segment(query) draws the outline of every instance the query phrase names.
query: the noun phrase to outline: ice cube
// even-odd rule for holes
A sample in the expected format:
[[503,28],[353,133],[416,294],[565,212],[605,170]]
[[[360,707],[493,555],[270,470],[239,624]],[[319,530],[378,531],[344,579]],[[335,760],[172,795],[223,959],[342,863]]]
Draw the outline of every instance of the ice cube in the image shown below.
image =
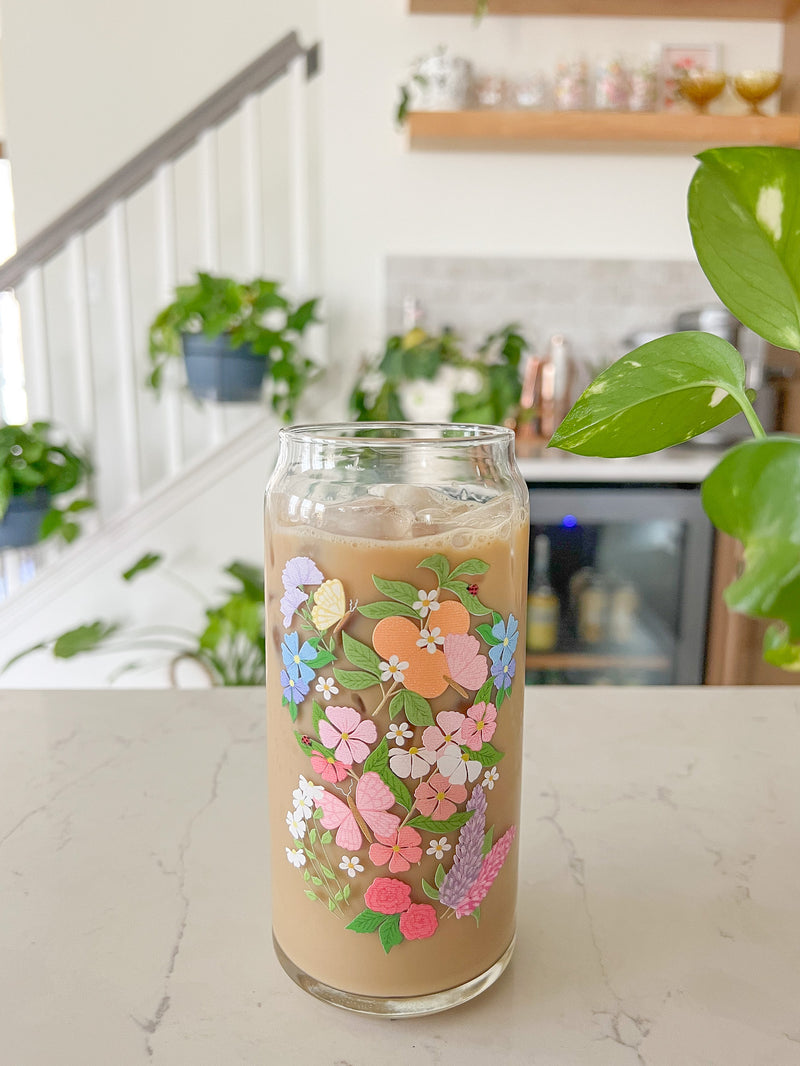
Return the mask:
[[403,507],[377,496],[367,496],[345,503],[332,504],[325,507],[319,523],[320,527],[333,535],[380,540],[403,540],[411,537],[414,514],[410,508]]

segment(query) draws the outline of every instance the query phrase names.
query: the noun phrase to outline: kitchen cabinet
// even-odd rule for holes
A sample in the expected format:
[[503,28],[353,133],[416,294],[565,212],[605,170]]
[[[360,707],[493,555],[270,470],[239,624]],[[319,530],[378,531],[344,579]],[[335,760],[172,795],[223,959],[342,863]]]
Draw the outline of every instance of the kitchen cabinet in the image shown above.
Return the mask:
[[[660,113],[547,112],[499,110],[447,112],[411,112],[408,117],[408,142],[411,150],[563,150],[570,147],[596,151],[609,149],[681,151],[734,143],[800,146],[800,4],[795,0],[571,0],[566,4],[561,0],[489,0],[491,14],[501,15],[727,19],[782,22],[784,41],[782,67],[784,77],[781,96],[782,113],[774,116],[743,116]],[[474,14],[474,0],[408,0],[411,14]]]

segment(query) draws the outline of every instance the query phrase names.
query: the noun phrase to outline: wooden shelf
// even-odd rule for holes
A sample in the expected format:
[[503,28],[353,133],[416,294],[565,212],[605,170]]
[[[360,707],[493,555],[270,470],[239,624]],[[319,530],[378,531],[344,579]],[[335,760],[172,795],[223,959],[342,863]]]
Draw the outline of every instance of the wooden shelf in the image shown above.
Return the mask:
[[526,670],[570,670],[589,671],[612,668],[621,668],[669,671],[672,665],[670,659],[666,656],[657,654],[643,655],[616,653],[568,652],[551,651],[553,652],[528,653],[526,657]]
[[[489,14],[502,15],[686,18],[712,19],[717,18],[766,21],[786,21],[800,9],[799,0],[489,0]],[[409,12],[416,14],[475,14],[475,0],[409,0]]]
[[634,151],[673,151],[725,145],[765,145],[800,146],[800,114],[780,114],[772,116],[730,115],[705,115],[685,113],[603,112],[547,112],[520,110],[486,110],[442,112],[413,112],[408,115],[407,127],[409,147],[413,150],[508,150],[612,149]]

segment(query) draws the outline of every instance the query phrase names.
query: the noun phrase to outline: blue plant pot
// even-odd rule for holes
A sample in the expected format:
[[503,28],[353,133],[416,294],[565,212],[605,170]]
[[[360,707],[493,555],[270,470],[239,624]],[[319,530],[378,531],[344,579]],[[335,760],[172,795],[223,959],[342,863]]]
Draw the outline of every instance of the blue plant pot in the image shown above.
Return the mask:
[[22,496],[12,496],[8,508],[0,523],[0,548],[17,548],[31,546],[39,541],[41,524],[51,505],[51,495],[46,489],[37,489],[33,492]]
[[249,344],[233,349],[228,334],[210,338],[202,334],[183,334],[182,339],[188,386],[197,399],[224,402],[258,402],[261,397],[263,381],[269,362],[267,357],[253,353]]

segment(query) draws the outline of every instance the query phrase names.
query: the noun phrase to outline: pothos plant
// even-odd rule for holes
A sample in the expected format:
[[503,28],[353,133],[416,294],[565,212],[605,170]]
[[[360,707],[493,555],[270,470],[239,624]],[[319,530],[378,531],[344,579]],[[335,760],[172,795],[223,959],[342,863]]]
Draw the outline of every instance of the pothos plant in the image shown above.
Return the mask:
[[469,352],[454,332],[445,329],[441,334],[429,334],[418,328],[388,338],[384,352],[362,366],[357,383],[350,396],[350,407],[356,421],[415,421],[423,411],[427,414],[429,397],[446,404],[450,410],[438,413],[438,417],[448,417],[454,422],[499,424],[516,413],[521,395],[520,361],[529,344],[516,325],[510,324],[488,335],[476,352]]
[[[800,671],[800,437],[784,434],[766,434],[753,408],[754,393],[745,387],[745,366],[737,350],[723,339],[701,332],[684,332],[648,342],[615,362],[585,389],[552,438],[549,445],[584,455],[614,457],[639,455],[682,443],[743,411],[755,438],[730,447],[702,484],[702,503],[713,525],[743,543],[744,566],[724,593],[729,608],[755,618],[772,620],[764,639],[764,659],[777,666]],[[800,350],[800,150],[769,147],[731,147],[702,152],[688,192],[688,218],[697,259],[719,298],[743,324],[780,349]]]

